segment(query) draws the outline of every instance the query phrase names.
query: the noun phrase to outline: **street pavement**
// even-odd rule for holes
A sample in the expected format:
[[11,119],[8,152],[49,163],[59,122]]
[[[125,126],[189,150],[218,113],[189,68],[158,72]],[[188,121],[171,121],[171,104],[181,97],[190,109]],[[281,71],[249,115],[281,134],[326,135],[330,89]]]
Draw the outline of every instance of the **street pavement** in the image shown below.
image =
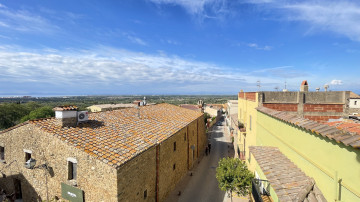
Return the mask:
[[[211,149],[210,154],[206,155],[204,154],[203,158],[199,160],[198,164],[181,180],[172,192],[171,192],[165,202],[172,202],[176,201],[183,202],[220,202],[224,201],[229,202],[231,201],[226,192],[219,190],[218,183],[216,177],[216,168],[218,164],[219,159],[225,157],[234,157],[234,152],[233,147],[230,141],[229,134],[224,132],[224,126],[214,126],[212,130],[209,134],[209,140],[211,143]],[[233,197],[233,202],[249,202],[248,197]],[[224,125],[224,122],[221,123]]]

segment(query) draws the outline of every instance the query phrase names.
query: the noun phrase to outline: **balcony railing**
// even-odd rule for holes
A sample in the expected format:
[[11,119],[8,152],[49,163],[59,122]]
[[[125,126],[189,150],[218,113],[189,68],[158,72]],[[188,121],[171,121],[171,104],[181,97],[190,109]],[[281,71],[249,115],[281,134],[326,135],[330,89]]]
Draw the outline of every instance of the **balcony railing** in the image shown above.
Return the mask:
[[263,202],[262,196],[270,196],[270,183],[266,180],[257,179],[253,179],[252,182],[252,194],[254,198],[255,202]]

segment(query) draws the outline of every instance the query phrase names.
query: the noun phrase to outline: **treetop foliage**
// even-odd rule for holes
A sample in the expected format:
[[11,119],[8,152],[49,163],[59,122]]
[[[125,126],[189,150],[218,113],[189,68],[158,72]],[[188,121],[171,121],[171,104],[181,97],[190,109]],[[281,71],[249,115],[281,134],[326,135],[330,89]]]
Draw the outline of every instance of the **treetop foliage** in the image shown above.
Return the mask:
[[219,187],[221,190],[229,192],[230,196],[234,192],[239,195],[244,196],[250,192],[252,180],[254,177],[253,173],[249,171],[245,163],[239,159],[235,158],[231,158],[227,157],[229,158],[224,158],[219,161],[219,165],[216,170],[216,177],[219,183]]

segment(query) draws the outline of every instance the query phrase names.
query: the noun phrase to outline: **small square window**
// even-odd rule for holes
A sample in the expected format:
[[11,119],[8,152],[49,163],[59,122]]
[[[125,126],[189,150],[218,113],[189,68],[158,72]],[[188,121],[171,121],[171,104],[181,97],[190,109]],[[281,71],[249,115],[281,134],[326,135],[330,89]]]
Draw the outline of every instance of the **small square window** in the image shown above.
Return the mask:
[[174,151],[176,151],[176,142],[174,142]]
[[27,152],[25,152],[25,162],[26,162],[31,159],[31,153]]
[[74,163],[70,161],[68,161],[68,180],[76,180],[77,174],[77,163]]
[[147,190],[145,190],[144,193],[144,199],[148,198],[147,197]]
[[357,105],[357,101],[354,101],[354,105]]
[[0,161],[4,161],[5,159],[5,148],[1,146],[0,147]]
[[176,164],[173,164],[173,170],[177,169],[176,168]]

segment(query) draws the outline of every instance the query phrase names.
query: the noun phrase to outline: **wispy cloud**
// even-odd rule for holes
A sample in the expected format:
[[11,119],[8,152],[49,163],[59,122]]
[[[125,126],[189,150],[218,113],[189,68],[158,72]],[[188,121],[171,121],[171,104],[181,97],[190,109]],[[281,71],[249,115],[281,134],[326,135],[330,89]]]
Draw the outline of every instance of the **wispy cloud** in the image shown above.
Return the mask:
[[[57,85],[64,85],[74,89],[82,86],[88,88],[98,88],[102,86],[122,86],[126,89],[130,89],[140,85],[148,88],[161,89],[165,92],[171,90],[175,93],[180,91],[187,92],[217,92],[219,86],[229,87],[223,91],[237,93],[239,86],[256,88],[256,81],[260,78],[263,84],[280,82],[276,79],[260,75],[247,75],[240,71],[209,63],[196,61],[187,60],[177,56],[170,56],[165,53],[155,54],[147,54],[108,47],[97,47],[91,50],[58,50],[52,49],[27,51],[21,48],[9,46],[4,46],[0,51],[0,84],[5,85],[11,85],[16,84],[15,86],[23,85],[21,88],[41,83],[50,88]],[[8,88],[9,92],[16,89]],[[134,88],[138,91],[142,90]]]
[[265,45],[267,46],[259,46],[258,44],[254,43],[250,43],[246,45],[251,48],[253,48],[259,50],[264,50],[268,51],[272,49],[272,47],[270,46]]
[[274,13],[279,14],[281,20],[297,22],[303,22],[308,23],[309,27],[305,34],[311,34],[322,31],[328,31],[345,36],[355,41],[360,41],[360,24],[358,23],[360,20],[360,3],[356,1],[336,1],[334,0],[324,1],[311,0],[299,1],[269,0],[249,0],[244,3],[253,4],[260,7],[258,8],[271,10]]
[[45,34],[49,33],[53,33],[57,31],[59,31],[59,27],[58,27],[54,25],[46,19],[41,16],[32,14],[32,13],[26,10],[11,10],[4,6],[0,6],[0,26],[4,26],[8,29],[25,32],[35,32]]
[[133,43],[144,46],[147,46],[147,43],[142,39],[138,37],[137,37],[133,34],[124,32],[123,35],[129,40]]
[[229,11],[228,7],[229,1],[225,0],[192,0],[148,0],[158,5],[174,5],[183,7],[189,14],[196,17],[201,20],[208,18],[217,19],[215,18],[220,18],[229,13]]

